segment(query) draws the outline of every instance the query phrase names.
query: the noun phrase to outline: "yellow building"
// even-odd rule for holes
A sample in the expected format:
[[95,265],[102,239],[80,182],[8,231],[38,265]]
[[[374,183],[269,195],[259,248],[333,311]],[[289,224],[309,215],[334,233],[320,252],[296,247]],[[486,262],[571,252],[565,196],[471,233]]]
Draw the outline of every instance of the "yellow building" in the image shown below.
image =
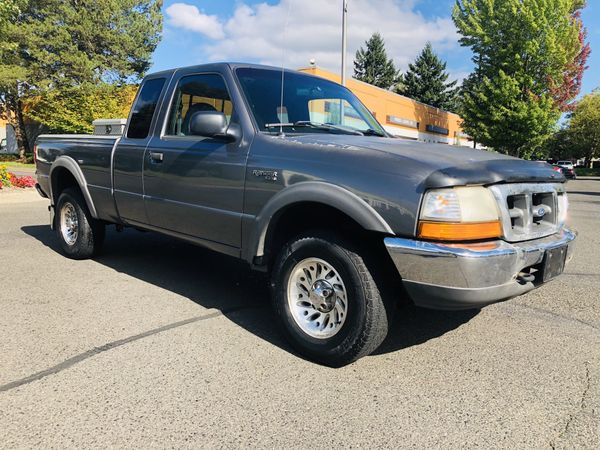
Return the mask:
[[[397,137],[427,142],[433,142],[453,145],[472,146],[473,143],[460,127],[461,119],[459,115],[433,107],[394,93],[354,79],[348,79],[346,85],[365,105],[375,116],[388,132]],[[341,76],[317,67],[308,67],[299,71],[322,77],[339,83]]]

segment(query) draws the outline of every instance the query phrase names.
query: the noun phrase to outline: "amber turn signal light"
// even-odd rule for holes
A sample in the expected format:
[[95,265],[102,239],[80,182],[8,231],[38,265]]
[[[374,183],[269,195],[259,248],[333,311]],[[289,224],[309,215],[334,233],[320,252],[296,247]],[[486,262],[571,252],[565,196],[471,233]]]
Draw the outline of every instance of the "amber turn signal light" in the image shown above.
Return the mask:
[[437,222],[430,221],[419,221],[418,236],[423,239],[427,239],[449,241],[464,241],[494,238],[500,237],[502,233],[501,225],[499,221],[468,223]]

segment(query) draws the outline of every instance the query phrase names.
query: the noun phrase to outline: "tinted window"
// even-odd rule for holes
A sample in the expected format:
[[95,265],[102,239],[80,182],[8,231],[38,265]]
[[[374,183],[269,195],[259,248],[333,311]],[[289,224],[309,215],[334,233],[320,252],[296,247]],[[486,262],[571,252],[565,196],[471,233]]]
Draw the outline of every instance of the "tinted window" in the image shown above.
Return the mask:
[[164,78],[159,78],[146,81],[142,87],[141,91],[134,105],[127,133],[127,138],[141,139],[146,138],[148,135],[152,118],[156,109],[159,97],[165,82]]
[[184,77],[179,82],[173,98],[166,131],[166,135],[185,136],[191,135],[189,128],[190,121],[193,114],[199,111],[214,111],[221,112],[226,116],[228,124],[231,119],[233,108],[224,80],[220,75],[214,74],[204,74]]

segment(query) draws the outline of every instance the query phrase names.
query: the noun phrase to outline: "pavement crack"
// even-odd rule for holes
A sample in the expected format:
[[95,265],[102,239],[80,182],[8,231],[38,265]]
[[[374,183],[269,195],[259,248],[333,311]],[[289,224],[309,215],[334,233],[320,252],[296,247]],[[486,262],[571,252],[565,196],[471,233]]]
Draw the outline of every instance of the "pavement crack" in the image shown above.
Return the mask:
[[99,354],[138,340],[186,325],[219,317],[245,309],[253,308],[255,306],[247,305],[241,305],[207,314],[186,319],[169,324],[121,339],[110,342],[98,347],[96,347],[74,356],[56,365],[23,378],[0,386],[0,392],[5,392],[55,374],[65,370],[81,362]]
[[[585,371],[585,375],[584,388],[581,395],[579,402],[578,407],[576,411],[568,415],[567,419],[564,426],[562,430],[558,435],[557,440],[561,440],[568,432],[571,425],[577,416],[584,410],[586,403],[591,384],[591,380],[589,366],[589,362],[584,362]],[[556,448],[555,441],[550,443],[551,448]]]
[[600,326],[580,319],[568,316],[551,311],[546,309],[528,305],[520,303],[513,303],[510,305],[520,307],[532,310],[538,312],[550,315],[560,319],[568,321],[577,323],[591,328],[597,331],[600,331]]
[[564,276],[589,277],[600,277],[600,274],[596,273],[576,273],[578,272],[566,273],[566,272],[562,274]]

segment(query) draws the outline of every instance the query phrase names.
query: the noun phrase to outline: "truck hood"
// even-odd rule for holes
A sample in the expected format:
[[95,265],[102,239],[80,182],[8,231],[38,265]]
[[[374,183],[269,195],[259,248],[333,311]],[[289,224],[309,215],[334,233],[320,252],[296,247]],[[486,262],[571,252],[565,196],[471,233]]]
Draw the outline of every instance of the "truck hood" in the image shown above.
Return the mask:
[[544,162],[532,162],[494,152],[441,144],[429,144],[398,139],[364,136],[326,134],[328,135],[307,135],[290,137],[289,139],[302,144],[342,148],[362,152],[382,152],[396,160],[399,173],[404,173],[412,168],[426,175],[421,185],[426,189],[440,187],[474,184],[493,184],[503,182],[565,182],[564,175],[553,170],[552,166]]

